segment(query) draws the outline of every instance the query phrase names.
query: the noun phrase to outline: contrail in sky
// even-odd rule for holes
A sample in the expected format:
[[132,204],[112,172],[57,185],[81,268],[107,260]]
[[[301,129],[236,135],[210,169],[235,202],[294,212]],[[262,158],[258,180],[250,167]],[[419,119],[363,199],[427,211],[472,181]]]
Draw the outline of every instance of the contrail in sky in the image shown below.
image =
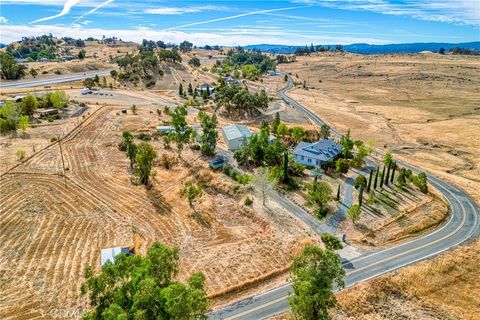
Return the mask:
[[271,12],[282,11],[291,10],[299,8],[310,7],[308,6],[297,6],[295,7],[291,7],[272,9],[253,11],[241,14],[230,16],[214,19],[203,21],[196,22],[178,26],[168,28],[168,30],[173,30],[182,28],[187,27],[204,24],[221,21],[239,18],[242,17],[258,14],[270,13]]
[[55,15],[42,18],[29,22],[29,24],[32,24],[49,20],[57,18],[65,15],[69,13],[72,7],[76,5],[81,0],[67,0],[65,3],[63,8],[61,12]]
[[72,23],[73,24],[74,24],[79,20],[86,17],[91,14],[98,10],[99,9],[111,3],[116,0],[108,0],[100,4],[96,7],[86,13],[75,19]]

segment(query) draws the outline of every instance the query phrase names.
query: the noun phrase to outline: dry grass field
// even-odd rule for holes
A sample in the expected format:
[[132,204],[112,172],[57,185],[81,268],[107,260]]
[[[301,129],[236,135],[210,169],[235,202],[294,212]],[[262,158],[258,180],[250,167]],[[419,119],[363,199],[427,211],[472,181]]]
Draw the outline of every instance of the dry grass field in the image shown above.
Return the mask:
[[295,63],[278,65],[280,70],[291,73],[295,81],[299,83],[306,81],[306,90],[300,85],[288,94],[307,106],[333,127],[345,132],[350,128],[354,137],[366,140],[373,140],[379,149],[391,150],[395,156],[432,172],[454,183],[469,192],[480,203],[480,130],[480,58],[475,56],[444,56],[432,53],[392,55],[364,55],[327,53],[304,57],[298,57]]
[[[221,174],[210,171],[199,154],[186,149],[181,156],[189,163],[181,162],[169,171],[157,165],[154,186],[151,190],[131,184],[128,160],[117,148],[123,130],[129,129],[135,132],[150,130],[159,121],[155,111],[156,105],[139,107],[138,115],[118,113],[123,106],[92,106],[89,117],[64,137],[62,144],[67,180],[66,187],[62,175],[62,164],[58,143],[46,147],[1,177],[0,240],[2,254],[0,258],[0,319],[32,319],[77,318],[86,309],[86,299],[79,295],[85,267],[92,264],[99,271],[100,248],[116,246],[136,246],[142,254],[153,240],[180,247],[181,257],[181,279],[185,280],[192,272],[201,271],[205,273],[207,290],[211,298],[242,288],[250,288],[255,281],[266,279],[285,273],[298,242],[309,237],[308,230],[287,213],[271,204],[265,209],[257,199],[251,209],[243,205],[244,196],[233,193],[231,181]],[[201,200],[193,210],[179,192],[183,181],[189,179],[202,180],[208,185]],[[175,153],[174,149],[165,149],[161,141],[151,141],[160,154]],[[10,141],[14,145],[19,141],[23,143],[29,139],[15,138]],[[42,134],[35,127],[30,135]]]

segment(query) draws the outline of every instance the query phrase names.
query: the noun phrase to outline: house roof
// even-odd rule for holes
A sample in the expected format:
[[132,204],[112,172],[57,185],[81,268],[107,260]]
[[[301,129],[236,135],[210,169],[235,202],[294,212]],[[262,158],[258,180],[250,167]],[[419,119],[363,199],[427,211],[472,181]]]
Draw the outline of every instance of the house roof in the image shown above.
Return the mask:
[[229,140],[232,140],[240,138],[249,138],[252,134],[250,130],[245,126],[236,124],[233,124],[222,128],[223,133],[225,137]]
[[315,159],[323,161],[327,161],[332,159],[336,156],[341,152],[341,146],[334,141],[329,139],[322,139],[314,143],[300,142],[294,150],[294,154],[302,156],[306,156]]
[[129,254],[130,252],[128,247],[115,247],[111,248],[106,248],[101,250],[101,265],[104,266],[109,260],[112,264],[114,262],[114,258],[121,253],[124,253]]

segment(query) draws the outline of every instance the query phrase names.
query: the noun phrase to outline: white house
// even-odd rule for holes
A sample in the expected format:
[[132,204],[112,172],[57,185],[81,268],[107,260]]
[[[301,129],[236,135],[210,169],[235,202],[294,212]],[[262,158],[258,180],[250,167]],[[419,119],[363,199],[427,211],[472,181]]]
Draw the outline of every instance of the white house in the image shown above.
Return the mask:
[[211,94],[215,91],[215,87],[210,85],[206,83],[202,83],[204,84],[199,85],[196,89],[197,92],[201,92],[206,91],[208,90],[209,94]]
[[296,147],[293,152],[296,162],[309,166],[313,167],[317,167],[328,161],[333,160],[341,153],[341,146],[334,141],[329,139],[322,139],[313,143],[304,142],[300,142]]
[[233,151],[239,149],[243,145],[245,141],[249,139],[252,135],[251,131],[245,126],[236,124],[233,124],[222,128],[222,133],[224,140],[227,145],[229,150]]
[[101,250],[101,265],[102,267],[108,262],[114,263],[114,258],[118,255],[122,253],[124,253],[128,255],[132,254],[131,253],[128,247],[114,247],[112,248],[106,248]]

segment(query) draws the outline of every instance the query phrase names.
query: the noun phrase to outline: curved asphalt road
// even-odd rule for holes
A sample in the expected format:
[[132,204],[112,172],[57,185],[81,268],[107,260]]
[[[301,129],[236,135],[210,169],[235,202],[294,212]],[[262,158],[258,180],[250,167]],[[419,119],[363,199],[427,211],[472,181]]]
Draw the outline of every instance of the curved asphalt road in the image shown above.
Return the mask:
[[[475,204],[466,193],[454,186],[434,176],[427,174],[429,182],[432,186],[441,192],[449,203],[452,213],[448,222],[434,232],[422,237],[397,246],[358,257],[350,261],[343,262],[346,272],[345,285],[348,287],[410,264],[436,255],[477,236],[480,232],[480,220],[478,216],[478,209]],[[247,298],[212,312],[208,318],[213,319],[234,320],[232,319],[253,320],[264,319],[284,312],[289,309],[287,298],[291,288],[290,283],[258,295]],[[279,95],[292,106],[303,112],[315,123],[319,125],[325,124],[322,120],[306,108],[286,95],[286,91],[293,87],[293,82],[289,76],[288,86],[280,91]],[[397,162],[417,172],[421,170],[408,164]],[[339,136],[341,132],[331,129],[332,133]]]
[[62,75],[47,77],[39,79],[30,80],[22,81],[24,80],[14,81],[10,81],[2,80],[0,83],[0,89],[6,89],[27,88],[44,86],[61,83],[76,81],[95,77],[95,75],[101,76],[105,76],[109,74],[111,70],[100,70],[96,71],[92,71]]

